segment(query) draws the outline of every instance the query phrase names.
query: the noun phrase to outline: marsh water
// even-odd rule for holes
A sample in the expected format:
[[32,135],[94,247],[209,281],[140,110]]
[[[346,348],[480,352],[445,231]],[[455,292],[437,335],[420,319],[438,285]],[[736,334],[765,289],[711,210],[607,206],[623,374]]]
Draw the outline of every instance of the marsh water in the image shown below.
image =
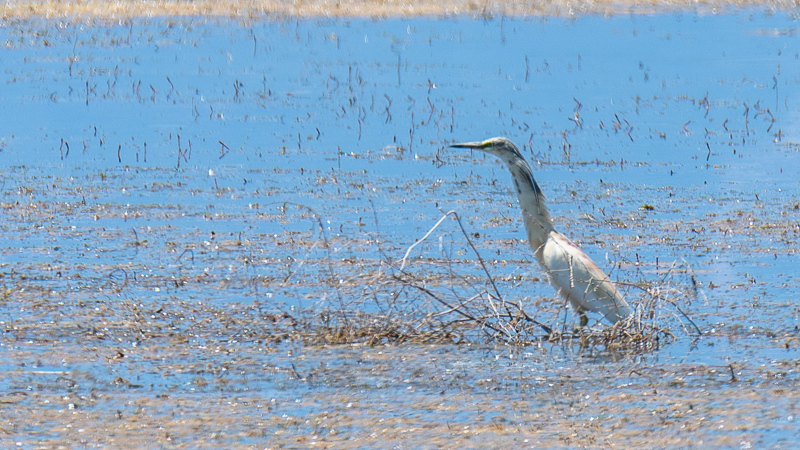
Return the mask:
[[[572,19],[494,17],[402,20],[294,20],[251,22],[181,18],[89,24],[41,20],[8,21],[0,30],[3,77],[0,108],[0,278],[3,290],[0,300],[0,442],[34,448],[62,445],[190,447],[690,447],[790,448],[799,438],[800,315],[797,241],[800,230],[800,44],[796,18],[757,10],[721,15],[589,16]],[[292,337],[301,315],[327,317],[392,316],[394,287],[377,283],[447,211],[454,210],[506,296],[543,322],[571,328],[577,320],[554,295],[528,250],[509,176],[496,159],[447,146],[502,135],[515,141],[534,169],[557,225],[620,283],[633,304],[646,294],[632,285],[670,283],[675,295],[660,311],[675,339],[653,351],[612,353],[543,342],[520,346],[478,339],[447,343],[322,344]],[[456,222],[448,219],[408,255],[409,270],[437,277],[442,267],[462,278],[485,276]],[[408,303],[401,317],[437,313]]]

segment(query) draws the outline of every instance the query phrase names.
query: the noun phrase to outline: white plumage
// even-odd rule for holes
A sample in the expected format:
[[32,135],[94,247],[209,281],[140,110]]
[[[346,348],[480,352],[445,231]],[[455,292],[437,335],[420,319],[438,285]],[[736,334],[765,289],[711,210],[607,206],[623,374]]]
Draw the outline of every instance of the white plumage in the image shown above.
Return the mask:
[[547,273],[551,284],[574,307],[581,317],[581,325],[585,326],[588,320],[585,315],[585,311],[600,313],[611,324],[630,317],[633,313],[632,309],[605,273],[576,245],[565,236],[554,229],[544,196],[535,180],[528,164],[515,145],[509,139],[498,137],[479,142],[472,142],[455,144],[450,147],[476,149],[495,155],[504,161],[510,170],[517,192],[530,245],[538,262]]

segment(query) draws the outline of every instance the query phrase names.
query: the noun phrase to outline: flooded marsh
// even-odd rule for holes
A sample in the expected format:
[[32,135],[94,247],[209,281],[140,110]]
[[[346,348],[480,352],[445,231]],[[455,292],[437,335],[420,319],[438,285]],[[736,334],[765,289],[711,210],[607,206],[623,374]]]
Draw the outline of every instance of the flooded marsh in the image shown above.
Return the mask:
[[[0,373],[0,444],[24,447],[335,448],[393,447],[790,448],[800,439],[798,381],[800,377],[800,319],[797,241],[800,234],[800,162],[798,25],[794,15],[753,10],[718,15],[584,16],[569,19],[499,16],[396,19],[344,18],[240,21],[191,17],[122,20],[110,25],[35,18],[8,20],[1,29],[3,78],[0,130]],[[638,313],[640,329],[612,329],[593,318],[585,331],[545,279],[528,248],[511,179],[497,159],[447,145],[505,135],[520,146],[548,200],[557,228],[581,246],[616,281]]]

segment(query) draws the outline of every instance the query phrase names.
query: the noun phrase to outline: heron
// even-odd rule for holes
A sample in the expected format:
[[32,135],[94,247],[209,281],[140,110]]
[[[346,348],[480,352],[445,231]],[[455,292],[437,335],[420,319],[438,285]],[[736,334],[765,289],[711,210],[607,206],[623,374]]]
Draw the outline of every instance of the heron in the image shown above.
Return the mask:
[[534,178],[531,168],[514,143],[503,137],[497,137],[478,142],[469,142],[453,144],[449,147],[478,150],[494,155],[502,160],[510,170],[517,193],[530,246],[534,253],[537,261],[547,274],[551,284],[565,300],[569,302],[579,315],[581,328],[588,324],[587,311],[601,314],[604,319],[613,324],[631,317],[634,312],[609,277],[593,262],[591,258],[567,237],[555,229],[542,191]]

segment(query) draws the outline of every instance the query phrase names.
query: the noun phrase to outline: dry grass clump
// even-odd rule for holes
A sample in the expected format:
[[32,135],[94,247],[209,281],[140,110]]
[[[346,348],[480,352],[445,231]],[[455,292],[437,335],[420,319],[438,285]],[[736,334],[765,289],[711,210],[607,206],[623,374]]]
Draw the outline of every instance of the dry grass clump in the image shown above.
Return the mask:
[[451,329],[420,331],[415,329],[412,322],[406,323],[385,321],[386,317],[374,316],[363,322],[351,322],[347,324],[334,327],[322,325],[309,327],[309,333],[304,333],[301,337],[305,343],[313,345],[335,345],[361,343],[371,346],[390,344],[445,344],[462,342],[464,339],[463,335]]
[[[392,260],[387,257],[372,272],[360,274],[338,289],[339,303],[347,308],[327,307],[324,311],[306,316],[302,332],[294,333],[295,337],[312,344],[369,344],[497,342],[522,346],[540,343],[572,345],[595,352],[649,352],[673,341],[680,335],[700,335],[700,330],[680,307],[690,292],[673,279],[675,275],[688,274],[692,268],[679,268],[677,262],[663,272],[660,280],[628,285],[632,292],[642,292],[641,299],[632,301],[636,306],[636,316],[611,326],[598,323],[580,329],[563,301],[546,299],[533,306],[529,300],[510,300],[501,293],[501,286],[511,280],[498,280],[493,277],[455,212],[451,211],[443,216],[426,235],[409,248],[401,260]],[[463,239],[462,255],[471,251],[474,258],[455,260],[444,254],[437,255],[425,250],[417,257],[409,257],[448,217],[453,217],[457,231],[452,235]]]

